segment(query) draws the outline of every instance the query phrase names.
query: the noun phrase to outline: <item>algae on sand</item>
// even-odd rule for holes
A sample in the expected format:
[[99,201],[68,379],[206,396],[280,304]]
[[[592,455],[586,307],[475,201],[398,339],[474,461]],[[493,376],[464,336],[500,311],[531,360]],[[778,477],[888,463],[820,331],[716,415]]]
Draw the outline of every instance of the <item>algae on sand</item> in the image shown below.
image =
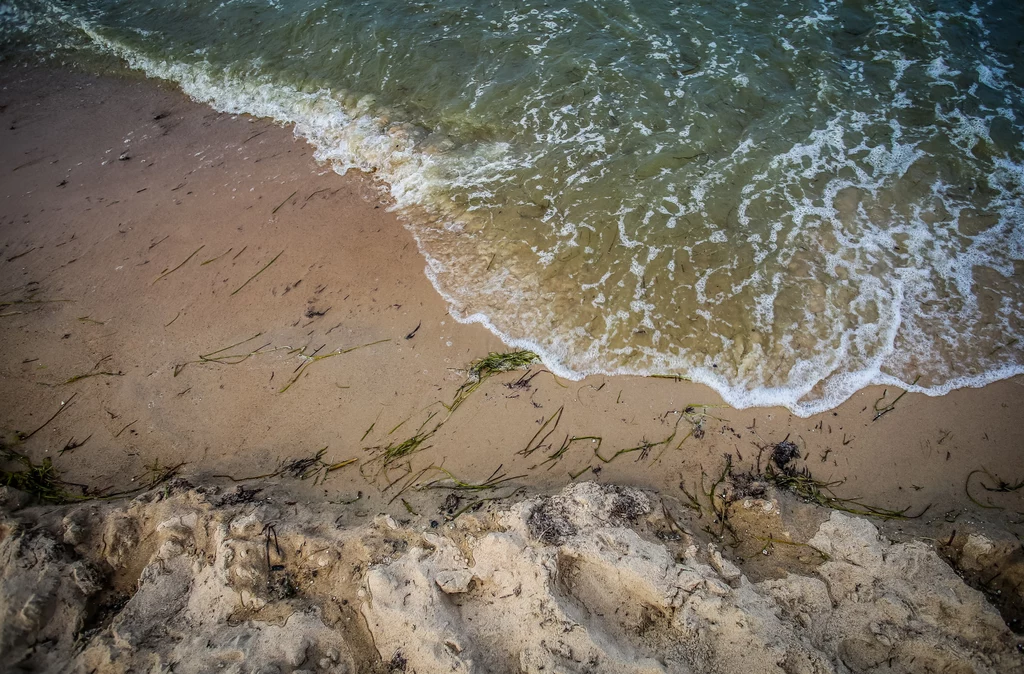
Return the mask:
[[[423,429],[437,413],[432,413],[423,423],[414,435],[400,442],[392,442],[384,446],[368,447],[367,451],[374,451],[379,453],[373,460],[380,461],[382,469],[386,469],[395,462],[426,447],[425,443],[446,423],[465,400],[489,378],[495,374],[525,368],[540,361],[535,353],[528,351],[514,351],[503,353],[492,352],[485,357],[472,362],[468,370],[467,380],[458,388],[451,404],[441,403],[449,413],[431,429],[424,431]],[[364,433],[363,440],[371,432],[376,422]],[[390,431],[389,435],[406,422],[404,421]]]
[[65,488],[49,457],[45,457],[40,464],[36,464],[27,457],[6,447],[0,447],[0,458],[5,462],[18,464],[24,469],[20,470],[8,470],[0,469],[0,484],[28,493],[44,501],[52,503],[62,503],[71,500],[72,496]]
[[522,350],[503,353],[491,352],[486,357],[473,361],[468,371],[467,379],[456,392],[453,402],[449,405],[444,405],[449,412],[449,416],[487,379],[495,374],[526,368],[541,361],[539,356],[531,351]]

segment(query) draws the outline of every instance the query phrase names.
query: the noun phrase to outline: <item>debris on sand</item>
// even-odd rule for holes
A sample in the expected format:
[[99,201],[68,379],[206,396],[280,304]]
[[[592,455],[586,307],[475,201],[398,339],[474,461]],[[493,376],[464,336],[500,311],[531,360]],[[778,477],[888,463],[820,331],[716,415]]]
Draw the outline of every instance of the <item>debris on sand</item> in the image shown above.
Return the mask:
[[787,435],[787,438],[775,445],[772,449],[771,458],[777,468],[781,470],[786,470],[793,461],[801,458],[801,454],[799,449],[795,443],[789,440]]

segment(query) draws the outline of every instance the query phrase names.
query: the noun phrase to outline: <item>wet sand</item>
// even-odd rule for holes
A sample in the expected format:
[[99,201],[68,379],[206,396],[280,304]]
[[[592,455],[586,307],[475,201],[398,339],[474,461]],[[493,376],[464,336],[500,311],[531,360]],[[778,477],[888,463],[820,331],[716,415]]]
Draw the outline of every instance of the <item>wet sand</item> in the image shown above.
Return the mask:
[[[384,469],[373,448],[396,444],[440,422],[473,360],[506,348],[481,326],[455,323],[424,275],[424,260],[371,175],[337,175],[314,160],[310,147],[269,121],[217,113],[158,83],[7,66],[0,70],[0,344],[0,428],[9,441],[49,422],[17,449],[37,461],[50,456],[64,479],[96,488],[126,489],[146,478],[149,469],[183,464],[182,473],[224,481],[275,472],[285,460],[322,454],[329,463],[358,460],[331,472],[326,482],[296,481],[308,498],[348,501],[362,492],[367,513],[402,511],[401,499],[388,503],[405,480],[433,464],[470,483],[495,474],[516,478],[505,485],[552,493],[577,478],[637,486],[674,494],[720,472],[728,453],[737,472],[756,466],[760,449],[788,438],[799,446],[805,466],[820,480],[839,481],[837,495],[915,514],[930,505],[922,521],[941,527],[979,516],[1021,531],[1022,491],[998,492],[982,488],[1024,479],[1023,379],[1019,378],[935,398],[913,394],[883,388],[867,388],[833,411],[804,420],[781,408],[730,410],[710,389],[685,382],[640,377],[591,377],[579,382],[557,380],[541,366],[488,379],[419,449]],[[426,493],[410,488],[403,496],[413,508]],[[558,461],[542,463],[568,441],[568,448]],[[301,355],[321,355],[362,347],[312,362]],[[528,457],[520,453],[553,429]]]

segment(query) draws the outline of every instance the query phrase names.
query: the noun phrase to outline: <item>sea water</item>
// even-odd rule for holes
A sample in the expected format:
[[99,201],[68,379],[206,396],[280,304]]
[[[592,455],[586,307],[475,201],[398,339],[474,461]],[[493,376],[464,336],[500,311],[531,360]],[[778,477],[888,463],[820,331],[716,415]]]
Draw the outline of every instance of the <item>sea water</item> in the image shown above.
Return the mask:
[[935,395],[1024,373],[1024,49],[1024,8],[1013,0],[772,0],[737,2],[722,0],[373,0],[1,0],[0,45],[33,58],[86,63],[113,56],[152,77],[176,82],[188,95],[220,110],[257,115],[289,124],[317,148],[317,157],[341,172],[354,168],[372,172],[419,243],[430,279],[459,320],[481,322],[510,344],[536,350],[553,371],[571,379],[590,374],[678,374],[711,386],[735,407],[782,404],[803,417],[835,406],[869,383],[885,383]]

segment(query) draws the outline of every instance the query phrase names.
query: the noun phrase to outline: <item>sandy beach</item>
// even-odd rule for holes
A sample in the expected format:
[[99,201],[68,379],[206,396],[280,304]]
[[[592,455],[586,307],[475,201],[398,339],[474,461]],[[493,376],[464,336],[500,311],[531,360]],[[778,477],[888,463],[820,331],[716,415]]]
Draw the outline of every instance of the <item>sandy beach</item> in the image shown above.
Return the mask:
[[[98,487],[122,487],[149,465],[186,463],[193,474],[258,474],[271,472],[282,459],[326,450],[333,460],[367,457],[366,449],[411,436],[430,414],[450,402],[473,360],[507,348],[480,326],[455,323],[425,277],[415,243],[387,207],[386,196],[366,175],[339,176],[316,164],[309,149],[286,129],[262,120],[218,114],[150,81],[127,82],[51,71],[7,69],[3,83],[4,162],[2,296],[3,363],[2,424],[7,433],[31,431],[75,395],[71,406],[25,445],[36,456],[51,455],[70,480]],[[932,506],[933,515],[972,507],[963,489],[968,472],[983,468],[1009,483],[1019,479],[1024,389],[1019,378],[938,398],[907,394],[878,417],[902,392],[870,387],[827,414],[802,420],[779,408],[732,410],[706,388],[666,379],[592,377],[579,382],[557,380],[537,366],[518,387],[522,373],[505,375],[483,385],[413,459],[414,468],[441,462],[467,480],[483,480],[500,465],[535,488],[559,488],[587,466],[602,468],[599,479],[666,490],[704,470],[712,474],[730,453],[737,467],[753,466],[758,448],[791,438],[819,479],[846,480],[840,493],[891,508]],[[537,459],[517,455],[559,408],[562,417],[548,444],[576,436],[600,436],[602,456],[670,436],[681,416],[679,440],[699,423],[702,431],[640,460],[628,454],[606,465],[596,458],[590,442],[577,442],[556,466],[531,470]],[[367,484],[355,469],[333,476],[329,491],[363,489]],[[283,393],[304,361],[295,352],[322,355],[354,347],[362,348],[308,365]],[[210,354],[240,356],[226,362],[194,362]],[[1023,509],[1015,495],[1003,495],[998,505]],[[81,447],[60,454],[63,446],[88,439]]]
[[[874,521],[894,541],[912,535],[949,541],[971,529],[1005,537],[1024,535],[1024,497],[1022,469],[1024,384],[1020,377],[936,398],[876,387],[863,390],[833,411],[803,420],[780,408],[731,409],[706,387],[665,378],[590,377],[581,381],[558,380],[540,364],[487,378],[450,412],[474,360],[509,349],[481,326],[456,323],[425,276],[423,258],[372,175],[339,175],[316,162],[311,149],[288,129],[264,120],[215,112],[156,82],[7,66],[0,70],[0,344],[0,425],[7,445],[37,463],[48,457],[63,480],[90,494],[130,490],[173,468],[192,483],[234,489],[237,481],[288,489],[289,500],[343,509],[347,523],[369,522],[380,515],[427,527],[446,494],[423,487],[442,478],[477,485],[500,479],[501,489],[467,492],[460,508],[493,497],[548,495],[581,481],[640,488],[680,503],[711,488],[729,460],[733,474],[762,473],[775,446],[789,440],[800,453],[795,462],[856,510],[865,505],[921,517]],[[742,565],[766,545],[749,537],[725,553]],[[797,516],[809,538],[830,515],[827,509]],[[305,475],[283,474],[282,465],[322,452]],[[382,460],[388,449],[426,433],[421,445],[393,460]],[[1001,562],[1021,566],[1020,551]]]

